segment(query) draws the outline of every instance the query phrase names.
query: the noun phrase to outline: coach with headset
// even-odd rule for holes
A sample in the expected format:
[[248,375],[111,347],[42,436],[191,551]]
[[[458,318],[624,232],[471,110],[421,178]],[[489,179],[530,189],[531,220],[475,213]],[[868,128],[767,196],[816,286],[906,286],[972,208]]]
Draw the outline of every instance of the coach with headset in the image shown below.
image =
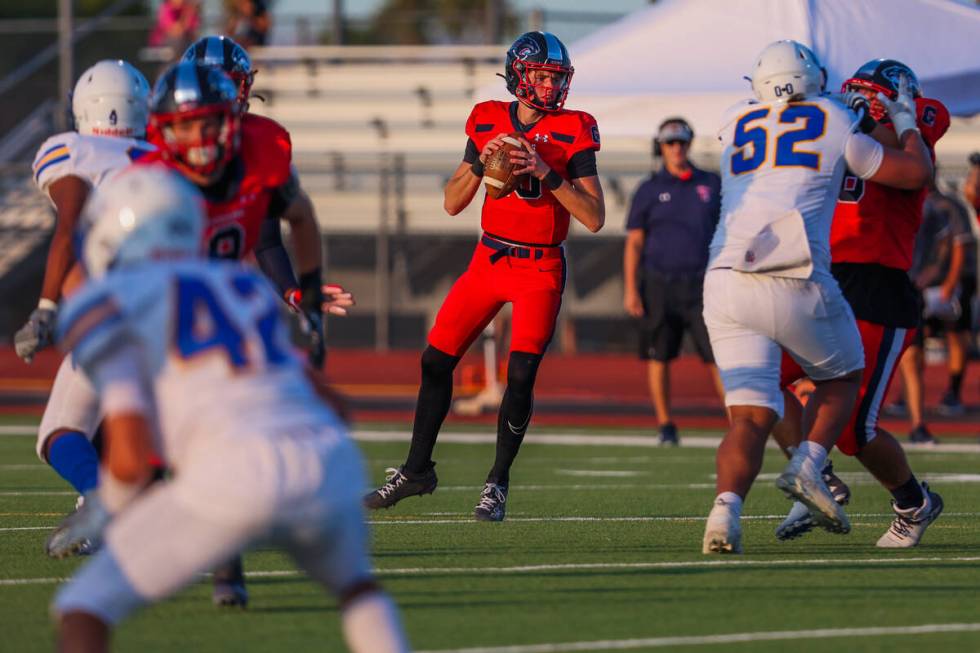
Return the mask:
[[624,306],[627,313],[640,321],[640,358],[648,361],[649,390],[659,425],[661,444],[678,445],[678,433],[670,413],[669,364],[679,353],[684,332],[690,334],[698,354],[711,368],[716,387],[721,395],[720,384],[702,314],[702,290],[708,250],[720,214],[720,179],[717,175],[694,167],[687,156],[694,134],[687,120],[673,116],[661,123],[653,143],[654,159],[662,159],[662,167],[639,186],[634,195],[626,224],[627,233],[624,251]]

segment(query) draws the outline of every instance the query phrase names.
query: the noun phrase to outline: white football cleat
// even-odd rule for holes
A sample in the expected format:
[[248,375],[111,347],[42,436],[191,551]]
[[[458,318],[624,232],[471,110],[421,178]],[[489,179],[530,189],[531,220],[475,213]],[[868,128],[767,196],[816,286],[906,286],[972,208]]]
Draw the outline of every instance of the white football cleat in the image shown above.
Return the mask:
[[803,464],[806,459],[802,456],[794,456],[776,482],[776,486],[790,497],[802,503],[808,508],[815,523],[829,532],[845,534],[851,531],[850,522],[842,506],[837,503],[821,475],[812,471],[812,466]]
[[794,539],[807,533],[812,530],[815,524],[808,507],[799,501],[795,501],[789,513],[782,523],[776,529],[775,534],[778,540],[783,541]]
[[721,553],[731,553],[738,554],[742,553],[740,518],[734,514],[728,504],[722,499],[717,499],[708,517],[703,542],[702,554]]
[[877,542],[876,546],[880,548],[909,548],[917,546],[928,526],[938,518],[944,509],[943,500],[939,494],[929,491],[927,483],[921,482],[925,501],[918,508],[900,509],[893,504],[893,509],[896,515],[888,530]]

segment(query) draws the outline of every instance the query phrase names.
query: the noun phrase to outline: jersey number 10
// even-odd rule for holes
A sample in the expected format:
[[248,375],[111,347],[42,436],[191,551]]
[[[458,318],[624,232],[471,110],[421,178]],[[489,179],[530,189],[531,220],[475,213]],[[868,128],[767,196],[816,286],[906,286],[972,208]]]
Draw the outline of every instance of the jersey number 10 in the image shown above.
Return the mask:
[[[802,121],[801,127],[784,131],[775,138],[773,167],[800,167],[819,169],[820,163],[820,153],[796,148],[800,144],[815,141],[825,135],[826,115],[823,109],[813,104],[788,104],[780,113],[778,120],[779,124],[795,125]],[[731,156],[730,167],[731,175],[739,175],[754,171],[764,164],[768,157],[769,133],[764,126],[750,126],[753,122],[765,119],[769,114],[772,108],[761,108],[743,115],[736,124],[733,144],[736,150]]]

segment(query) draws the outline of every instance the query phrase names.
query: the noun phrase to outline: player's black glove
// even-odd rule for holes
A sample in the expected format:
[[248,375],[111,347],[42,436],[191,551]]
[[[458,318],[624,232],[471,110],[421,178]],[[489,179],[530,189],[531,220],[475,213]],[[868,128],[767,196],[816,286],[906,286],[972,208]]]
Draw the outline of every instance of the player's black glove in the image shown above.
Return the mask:
[[976,152],[970,153],[968,160],[971,165],[976,166],[980,166],[980,151]]
[[57,309],[57,305],[52,300],[42,299],[31,314],[26,324],[16,332],[14,339],[16,354],[27,363],[31,362],[36,352],[52,344],[54,337]]
[[321,277],[320,268],[300,276],[300,289],[301,293],[300,306],[300,312],[305,318],[307,335],[309,339],[308,358],[310,365],[315,369],[319,370],[323,368],[326,356],[326,346],[323,328],[323,297]]

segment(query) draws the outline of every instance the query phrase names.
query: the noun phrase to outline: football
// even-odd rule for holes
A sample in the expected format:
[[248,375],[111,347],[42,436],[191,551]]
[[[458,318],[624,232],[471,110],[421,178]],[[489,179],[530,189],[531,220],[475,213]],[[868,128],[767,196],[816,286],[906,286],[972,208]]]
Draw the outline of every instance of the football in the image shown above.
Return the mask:
[[487,159],[484,169],[484,181],[488,195],[493,199],[498,199],[508,195],[523,182],[526,175],[514,175],[513,171],[515,167],[510,158],[510,154],[516,149],[523,149],[523,145],[519,139],[520,134],[512,133],[502,138],[504,144],[499,148]]

